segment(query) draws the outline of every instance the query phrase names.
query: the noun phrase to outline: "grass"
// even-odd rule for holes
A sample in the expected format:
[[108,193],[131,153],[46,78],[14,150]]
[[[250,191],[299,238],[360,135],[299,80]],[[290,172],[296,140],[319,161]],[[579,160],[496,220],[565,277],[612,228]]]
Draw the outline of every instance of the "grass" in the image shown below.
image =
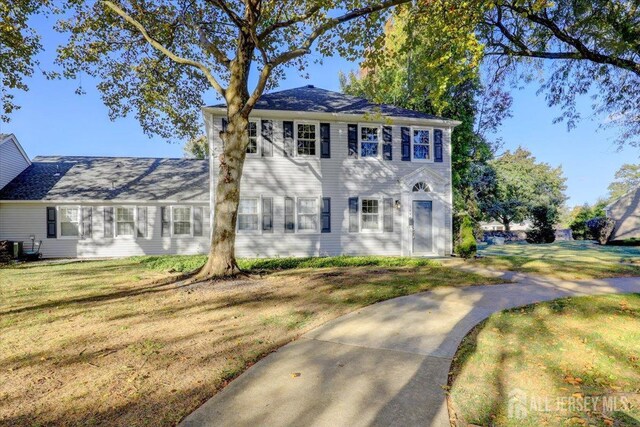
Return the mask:
[[326,321],[368,304],[441,286],[460,286],[497,283],[497,280],[449,269],[431,261],[404,258],[346,257],[307,259],[243,260],[242,267],[261,272],[232,282],[188,284],[174,281],[180,271],[190,271],[204,262],[204,257],[142,257],[104,261],[21,264],[0,269],[0,425],[90,425],[167,426],[174,425],[261,357]]
[[[458,425],[541,426],[640,426],[640,294],[561,299],[494,314],[465,337],[454,359],[450,379],[450,407],[454,409]],[[515,403],[515,396],[525,409],[521,420],[509,415],[509,407]],[[606,397],[608,404],[617,403],[616,411],[602,407]]]
[[640,247],[608,246],[602,246],[590,241],[573,241],[569,242],[558,242],[551,244],[525,244],[490,245],[482,244],[479,253],[483,258],[473,261],[484,266],[502,270],[518,271],[524,273],[537,274],[571,280],[576,279],[593,279],[609,277],[634,276],[640,276]]

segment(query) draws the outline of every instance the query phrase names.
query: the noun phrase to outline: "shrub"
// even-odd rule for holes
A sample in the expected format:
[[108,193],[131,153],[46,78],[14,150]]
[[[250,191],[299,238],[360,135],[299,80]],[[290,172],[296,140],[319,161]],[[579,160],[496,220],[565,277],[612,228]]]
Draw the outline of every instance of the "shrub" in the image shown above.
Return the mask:
[[554,226],[557,220],[558,214],[557,209],[552,206],[535,206],[530,211],[530,217],[532,224],[531,229],[527,231],[527,242],[540,244],[541,243],[551,243],[555,241],[555,233]]
[[615,223],[613,219],[605,217],[598,217],[590,219],[586,223],[586,224],[590,238],[598,241],[601,245],[605,245],[608,241],[614,229]]
[[464,215],[461,222],[459,234],[455,250],[456,253],[463,258],[471,258],[477,253],[477,245],[474,233],[474,223],[468,215]]

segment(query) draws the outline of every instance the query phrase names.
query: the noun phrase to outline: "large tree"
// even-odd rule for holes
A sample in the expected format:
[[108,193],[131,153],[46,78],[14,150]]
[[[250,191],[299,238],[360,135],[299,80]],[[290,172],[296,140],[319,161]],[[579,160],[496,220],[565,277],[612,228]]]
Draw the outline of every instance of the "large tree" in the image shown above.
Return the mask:
[[636,1],[618,0],[475,0],[468,1],[449,0],[418,1],[419,15],[428,19],[416,19],[413,34],[428,35],[432,46],[415,66],[440,67],[443,73],[436,73],[429,85],[435,88],[442,87],[451,79],[450,72],[465,65],[481,61],[494,78],[520,86],[525,80],[538,81],[549,105],[561,107],[562,113],[556,120],[566,120],[570,128],[581,118],[575,104],[579,96],[587,95],[591,97],[594,112],[608,116],[603,126],[615,126],[621,131],[619,142],[634,145],[640,145],[640,3]]
[[282,78],[286,67],[305,68],[308,54],[315,48],[322,55],[342,54],[348,57],[360,56],[363,47],[378,44],[388,9],[409,0],[291,0],[284,2],[276,0],[133,0],[105,1],[79,3],[73,16],[60,24],[60,29],[71,34],[68,44],[60,49],[60,60],[66,76],[73,77],[82,72],[98,78],[100,91],[112,117],[134,113],[147,133],[169,138],[194,138],[198,136],[200,112],[208,89],[226,101],[228,126],[221,134],[224,146],[216,181],[211,253],[199,277],[232,275],[239,272],[235,257],[235,232],[241,179],[248,139],[248,118],[260,96]]
[[[476,190],[473,185],[480,172],[481,166],[493,156],[493,148],[486,136],[497,129],[503,118],[509,114],[511,98],[494,86],[484,87],[480,82],[477,56],[473,52],[479,53],[480,47],[464,26],[451,26],[448,31],[457,32],[460,39],[466,37],[463,47],[443,43],[440,33],[422,32],[421,28],[430,28],[423,22],[431,19],[420,5],[397,8],[386,24],[384,43],[369,51],[360,72],[341,76],[342,89],[347,93],[365,97],[376,102],[388,103],[457,120],[463,122],[452,132],[452,174],[455,211],[460,212],[465,211],[478,221],[480,213],[476,206],[478,198],[486,196],[485,188]],[[447,59],[435,63],[428,61],[436,50],[442,53],[449,52]]]
[[640,186],[640,164],[623,164],[615,174],[615,180],[608,186],[609,194],[609,200],[612,201],[617,199],[633,189],[634,189]]
[[495,169],[497,187],[494,197],[490,198],[483,204],[482,209],[487,216],[500,222],[505,226],[505,230],[509,231],[511,222],[520,222],[529,217],[533,209],[539,206],[553,207],[557,209],[565,202],[566,179],[563,175],[561,167],[553,168],[549,164],[537,162],[534,156],[527,150],[520,147],[513,152],[507,151],[498,158],[489,163]]

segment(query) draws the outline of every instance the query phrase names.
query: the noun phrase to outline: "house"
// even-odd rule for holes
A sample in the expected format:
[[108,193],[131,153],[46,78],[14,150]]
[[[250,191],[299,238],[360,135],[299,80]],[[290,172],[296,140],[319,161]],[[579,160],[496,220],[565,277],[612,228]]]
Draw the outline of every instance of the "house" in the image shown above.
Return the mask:
[[[418,256],[444,256],[452,252],[451,132],[458,122],[388,105],[374,104],[362,99],[309,86],[266,94],[260,99],[251,115],[249,143],[241,184],[241,197],[238,215],[236,254],[241,257],[365,254]],[[203,108],[211,155],[210,160],[178,159],[38,156],[0,190],[0,240],[43,240],[44,257],[96,257],[153,254],[179,254],[202,253],[208,251],[214,187],[208,185],[210,177],[215,182],[222,142],[220,133],[226,125],[224,105]],[[0,167],[4,168],[5,156],[0,159]]]
[[633,238],[640,239],[640,187],[635,188],[611,203],[605,208],[606,216],[614,220],[615,224],[613,232],[609,239],[617,241],[629,239]]
[[[500,222],[495,220],[491,220],[493,221],[480,222],[480,226],[482,230],[487,231],[504,231],[505,229],[504,225]],[[510,231],[526,231],[530,229],[532,224],[530,220],[526,220],[520,223],[514,223],[510,224]]]

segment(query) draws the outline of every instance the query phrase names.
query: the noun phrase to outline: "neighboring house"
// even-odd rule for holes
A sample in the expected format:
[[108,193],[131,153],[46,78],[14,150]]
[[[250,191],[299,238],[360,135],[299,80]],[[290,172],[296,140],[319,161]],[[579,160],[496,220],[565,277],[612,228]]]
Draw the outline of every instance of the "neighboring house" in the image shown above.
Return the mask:
[[[373,104],[363,99],[307,86],[263,95],[251,115],[250,140],[241,183],[241,198],[238,216],[236,254],[241,257],[359,254],[441,256],[450,254],[452,238],[451,132],[458,122],[386,105]],[[215,190],[207,184],[210,177],[215,180],[222,144],[220,132],[224,127],[225,106],[203,108],[212,157],[209,161],[185,159],[78,157],[39,157],[0,192],[0,240],[43,240],[44,257],[93,257],[175,253],[202,253],[208,250],[212,213],[209,208]]]
[[32,163],[14,135],[10,134],[0,134],[0,190],[4,187]]
[[[487,231],[504,231],[505,229],[504,225],[497,221],[493,220],[493,221],[484,222],[480,222],[480,226],[482,230]],[[528,231],[531,227],[531,223],[528,219],[520,223],[514,223],[510,224],[510,231]]]
[[607,217],[615,220],[615,228],[609,240],[622,240],[634,238],[640,238],[640,187],[637,187],[610,204],[605,208]]

